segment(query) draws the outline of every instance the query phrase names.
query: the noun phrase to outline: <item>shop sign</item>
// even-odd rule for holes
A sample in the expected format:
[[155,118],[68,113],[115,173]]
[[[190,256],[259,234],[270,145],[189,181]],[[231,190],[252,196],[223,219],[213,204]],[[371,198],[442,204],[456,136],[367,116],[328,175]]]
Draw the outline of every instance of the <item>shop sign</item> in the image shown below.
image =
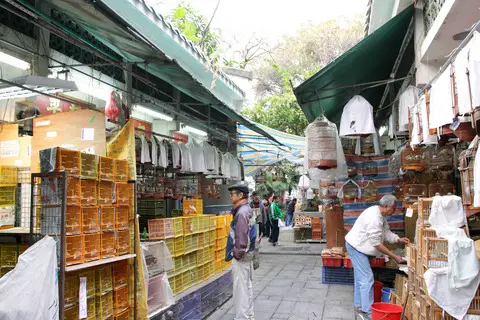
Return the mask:
[[188,142],[188,136],[180,132],[176,131],[175,131],[172,133],[173,137],[177,139],[175,142],[182,144],[187,144]]
[[9,140],[7,141],[1,141],[0,144],[0,158],[4,158],[19,157],[20,153],[20,145],[18,140]]
[[[135,129],[139,129],[147,131],[152,132],[152,124],[149,122],[148,122],[134,118],[130,118],[134,121],[134,127]],[[150,139],[151,137],[151,133],[143,132],[144,131],[135,130],[135,134],[141,136],[145,136],[145,138]]]

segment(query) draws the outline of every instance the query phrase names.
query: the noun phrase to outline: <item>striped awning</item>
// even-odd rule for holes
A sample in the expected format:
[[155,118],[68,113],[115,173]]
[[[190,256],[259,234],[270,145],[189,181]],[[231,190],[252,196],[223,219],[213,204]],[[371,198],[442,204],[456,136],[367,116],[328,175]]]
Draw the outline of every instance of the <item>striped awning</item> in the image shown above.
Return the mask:
[[257,126],[269,134],[283,145],[280,145],[242,125],[237,125],[237,139],[240,143],[238,147],[238,157],[244,164],[245,172],[245,176],[252,176],[256,170],[260,169],[265,166],[272,165],[283,160],[287,160],[294,164],[303,165],[304,155],[306,143],[305,137],[298,136],[278,131],[257,123],[252,123]]

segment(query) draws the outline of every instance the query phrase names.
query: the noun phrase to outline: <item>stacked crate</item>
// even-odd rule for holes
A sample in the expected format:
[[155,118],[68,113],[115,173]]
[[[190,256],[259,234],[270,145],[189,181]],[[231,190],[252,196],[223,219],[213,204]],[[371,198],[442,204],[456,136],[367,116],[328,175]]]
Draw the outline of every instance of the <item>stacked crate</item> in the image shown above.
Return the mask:
[[78,319],[80,284],[84,282],[86,287],[87,307],[87,315],[86,319],[90,320],[103,319],[122,319],[121,317],[130,314],[129,285],[129,276],[131,267],[127,260],[122,261],[95,267],[72,273],[68,273],[65,278],[64,293],[65,310],[64,315],[64,320],[69,320]]
[[6,166],[0,165],[0,215],[3,217],[0,221],[0,229],[9,228],[14,227],[15,221],[16,189],[17,191],[17,168],[14,166]]
[[[424,279],[424,274],[428,268],[439,268],[448,266],[448,240],[437,238],[435,230],[431,229],[428,223],[432,202],[432,198],[418,198],[418,213],[419,217],[417,221],[416,232],[416,243],[406,246],[406,253],[408,265],[408,282],[403,284],[396,284],[395,292],[402,292],[401,296],[397,295],[396,303],[401,304],[409,294],[409,302],[407,306],[406,312],[408,319],[429,319],[436,320],[442,319],[443,310],[438,307],[429,296],[428,292]],[[476,295],[471,304],[468,314],[480,314],[480,287]],[[444,319],[453,319],[451,316],[447,315]]]
[[[174,293],[178,294],[199,282],[207,279],[212,276],[217,272],[223,270],[228,264],[224,262],[225,252],[226,238],[228,234],[227,225],[231,220],[226,216],[200,215],[181,216],[180,217],[155,219],[148,220],[149,240],[164,240],[171,254],[173,262],[172,269],[168,271],[170,285]],[[218,263],[221,267],[217,268]]]
[[312,233],[312,240],[322,240],[323,238],[323,230],[321,221],[319,217],[313,217],[311,221]]

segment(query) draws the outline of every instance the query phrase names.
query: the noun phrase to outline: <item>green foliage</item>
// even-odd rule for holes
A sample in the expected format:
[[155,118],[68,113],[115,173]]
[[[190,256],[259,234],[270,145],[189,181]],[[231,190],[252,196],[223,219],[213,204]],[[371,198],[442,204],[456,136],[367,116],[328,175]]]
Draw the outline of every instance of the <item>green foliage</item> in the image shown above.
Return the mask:
[[[196,10],[187,2],[182,1],[173,11],[171,15],[167,17],[173,25],[183,33],[187,39],[200,46],[200,44],[203,34],[207,27],[208,21],[203,15]],[[221,41],[220,35],[210,29],[206,33],[203,44],[206,54],[214,61],[218,61],[218,52]]]
[[288,133],[302,136],[308,123],[307,119],[297,103],[293,93],[284,93],[270,96],[261,100],[252,107],[243,109],[242,113],[244,116],[251,120],[277,130]]
[[[282,195],[284,191],[290,191],[297,186],[299,181],[300,175],[296,169],[296,167],[287,161],[283,161],[279,163],[266,169],[265,173],[266,177],[266,181],[263,183],[256,183],[255,190],[260,194],[269,196],[273,194]],[[281,172],[283,177],[282,181],[274,181],[273,177],[272,172]]]

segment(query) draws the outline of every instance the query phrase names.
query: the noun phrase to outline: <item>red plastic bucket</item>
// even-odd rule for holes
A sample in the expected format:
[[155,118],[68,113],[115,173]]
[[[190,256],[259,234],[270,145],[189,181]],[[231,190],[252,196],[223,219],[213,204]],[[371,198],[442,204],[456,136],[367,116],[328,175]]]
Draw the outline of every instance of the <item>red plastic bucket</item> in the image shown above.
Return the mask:
[[383,283],[378,281],[375,281],[374,284],[374,302],[381,302],[382,300],[382,295]]
[[372,320],[400,320],[403,307],[398,305],[387,303],[373,303],[371,307],[372,309]]

